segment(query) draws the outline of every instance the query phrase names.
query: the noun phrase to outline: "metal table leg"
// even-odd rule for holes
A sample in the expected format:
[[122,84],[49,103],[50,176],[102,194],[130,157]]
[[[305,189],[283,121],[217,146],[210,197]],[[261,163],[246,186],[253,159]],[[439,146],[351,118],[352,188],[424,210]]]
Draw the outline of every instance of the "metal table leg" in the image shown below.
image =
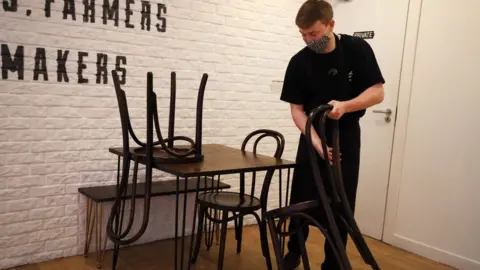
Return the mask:
[[[175,240],[174,269],[184,269],[185,253],[185,233],[187,209],[188,183],[188,177],[185,178],[184,183],[185,183],[182,220],[182,224],[181,237],[182,237],[181,242],[180,254],[178,254],[178,232],[179,218],[178,220],[179,213],[179,209],[180,177],[177,177],[176,196],[175,224]],[[189,270],[191,265],[190,261],[191,255],[193,251],[193,244],[196,224],[197,208],[196,200],[198,196],[199,190],[200,181],[200,177],[197,177],[195,201],[193,222],[191,239],[190,248],[187,256],[187,267]],[[180,256],[180,267],[178,267],[178,260]]]
[[[103,240],[103,246],[102,243],[103,215],[103,203],[96,203],[90,199],[87,198],[86,205],[85,237],[84,257],[88,257],[92,237],[95,231],[95,245],[96,259],[97,268],[101,268],[103,263],[107,240],[107,234]],[[94,231],[94,223],[95,225],[95,229]]]
[[84,253],[84,257],[88,257],[91,239],[93,232],[93,225],[95,221],[95,217],[94,212],[92,209],[93,201],[87,197],[86,202],[86,209],[85,214],[86,212],[85,223],[85,240]]

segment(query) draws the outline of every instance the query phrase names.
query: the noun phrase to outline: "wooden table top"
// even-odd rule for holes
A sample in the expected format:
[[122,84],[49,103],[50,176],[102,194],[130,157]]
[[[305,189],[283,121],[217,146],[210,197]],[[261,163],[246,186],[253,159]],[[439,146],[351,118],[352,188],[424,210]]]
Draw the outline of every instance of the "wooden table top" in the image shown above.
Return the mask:
[[[200,176],[211,176],[215,175],[239,173],[244,172],[263,171],[271,169],[275,169],[294,168],[296,164],[295,162],[283,159],[277,159],[273,157],[259,154],[255,155],[248,151],[242,152],[241,149],[218,144],[204,144],[202,148],[204,156],[203,161],[193,163],[177,164],[167,164],[155,163],[154,167],[160,170],[174,175],[183,177]],[[121,156],[123,155],[123,147],[109,148],[109,152]]]

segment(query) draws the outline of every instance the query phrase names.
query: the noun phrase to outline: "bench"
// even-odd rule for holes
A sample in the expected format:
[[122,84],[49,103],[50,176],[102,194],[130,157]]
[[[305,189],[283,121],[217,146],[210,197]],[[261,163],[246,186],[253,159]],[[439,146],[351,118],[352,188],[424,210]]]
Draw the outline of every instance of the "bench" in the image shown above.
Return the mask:
[[[95,224],[95,243],[97,268],[101,268],[108,237],[105,232],[102,247],[102,233],[103,207],[102,203],[107,202],[112,202],[116,199],[117,185],[102,185],[104,186],[83,187],[78,189],[78,192],[86,197],[85,239],[84,254],[85,258],[88,255]],[[167,196],[176,194],[176,180],[159,181],[152,182],[151,197]],[[232,188],[231,186],[213,179],[208,179],[208,181],[199,180],[199,191],[206,191],[216,187],[220,190]],[[197,192],[197,178],[189,178],[191,179],[179,181],[179,194],[185,194],[185,182],[188,180],[187,193]],[[145,193],[145,183],[137,183],[136,198],[143,198]],[[132,193],[132,184],[128,184],[126,196],[121,199],[131,199]]]

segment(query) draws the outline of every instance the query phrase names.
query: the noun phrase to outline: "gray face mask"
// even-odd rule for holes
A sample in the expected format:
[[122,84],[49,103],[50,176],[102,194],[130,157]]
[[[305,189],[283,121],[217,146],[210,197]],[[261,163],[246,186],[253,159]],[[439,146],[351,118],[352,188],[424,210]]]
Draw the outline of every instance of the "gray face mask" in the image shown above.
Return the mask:
[[327,49],[330,39],[331,38],[326,35],[324,35],[324,36],[317,40],[313,40],[306,43],[309,48],[313,51],[317,53],[322,53]]

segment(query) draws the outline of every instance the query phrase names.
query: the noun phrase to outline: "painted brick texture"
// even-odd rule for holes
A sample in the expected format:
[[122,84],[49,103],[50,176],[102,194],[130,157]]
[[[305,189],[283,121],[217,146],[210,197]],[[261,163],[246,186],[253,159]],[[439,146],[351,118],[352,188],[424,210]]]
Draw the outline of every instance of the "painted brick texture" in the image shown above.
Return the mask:
[[[117,68],[125,77],[124,89],[127,95],[133,126],[140,138],[144,138],[146,73],[152,71],[159,104],[160,123],[166,134],[170,77],[171,70],[177,72],[177,110],[176,131],[178,135],[194,136],[196,97],[202,74],[209,73],[204,104],[204,143],[219,143],[239,148],[248,132],[261,128],[270,128],[283,132],[287,141],[284,158],[295,159],[298,132],[290,117],[288,105],[279,100],[281,85],[288,60],[303,44],[294,23],[295,14],[301,4],[301,0],[231,0],[119,1],[118,26],[110,18],[103,24],[103,1],[86,1],[95,5],[95,22],[84,22],[85,1],[18,1],[17,11],[0,8],[0,42],[2,46],[2,78],[0,82],[0,269],[62,257],[82,254],[85,240],[85,199],[77,193],[79,187],[115,183],[117,158],[108,152],[108,148],[121,145],[120,120],[110,71]],[[174,196],[152,199],[150,225],[139,243],[173,237]],[[142,29],[142,2],[150,3],[150,30]],[[276,180],[271,186],[270,207],[278,206],[278,184]],[[137,202],[137,221],[132,230],[138,230],[143,212],[143,199]],[[9,70],[15,59],[23,63],[23,73]],[[238,190],[238,176],[224,176],[224,180]],[[267,154],[272,153],[273,141],[266,141],[260,150]],[[126,3],[131,2],[130,29],[126,25]],[[170,175],[155,171],[155,181],[171,179]],[[104,204],[104,226],[112,204]],[[59,74],[66,52],[65,75]],[[76,10],[64,18],[64,10],[72,10],[72,2]],[[189,212],[193,211],[193,196],[189,195]],[[46,3],[50,5],[50,15],[46,16]],[[24,56],[15,58],[15,53],[22,51]],[[160,20],[157,16],[158,7],[162,7]],[[157,31],[159,27],[165,26],[166,31]],[[106,1],[111,8],[115,1]],[[257,180],[257,192],[262,183]],[[5,1],[10,5],[15,1]]]

